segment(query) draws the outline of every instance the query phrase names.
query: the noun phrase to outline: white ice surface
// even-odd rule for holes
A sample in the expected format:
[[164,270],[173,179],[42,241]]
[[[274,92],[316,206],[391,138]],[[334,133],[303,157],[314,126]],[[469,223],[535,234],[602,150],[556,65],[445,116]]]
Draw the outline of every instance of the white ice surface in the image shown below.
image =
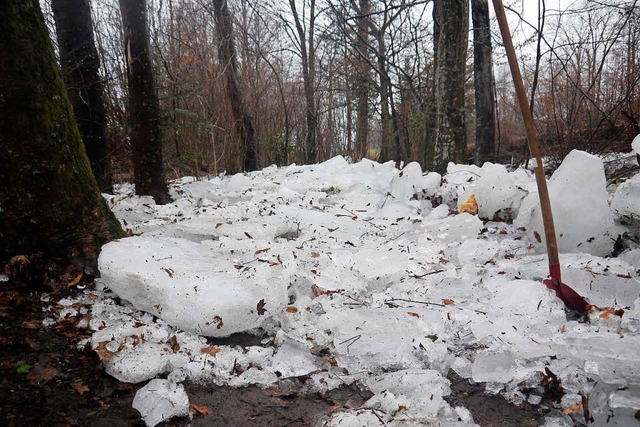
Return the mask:
[[[563,280],[595,305],[625,310],[623,317],[595,309],[586,323],[567,320],[561,301],[540,282],[548,275],[547,261],[531,232],[541,230],[536,220],[537,196],[533,174],[521,169],[509,173],[504,167],[487,163],[483,167],[449,164],[447,175],[425,174],[412,162],[399,172],[391,162],[383,164],[365,160],[351,165],[341,156],[316,165],[276,168],[201,181],[186,177],[170,186],[175,202],[160,206],[143,197],[133,196],[131,186],[124,186],[118,195],[106,196],[120,220],[140,236],[106,244],[99,259],[103,286],[86,301],[92,305],[91,345],[100,356],[108,372],[123,381],[137,383],[163,374],[177,382],[189,379],[207,384],[268,387],[283,378],[306,376],[305,391],[320,393],[347,383],[369,388],[375,395],[361,408],[333,414],[326,425],[419,424],[463,425],[474,423],[466,408],[453,408],[442,398],[450,392],[446,374],[452,368],[462,377],[486,383],[486,389],[515,402],[539,402],[542,374],[546,367],[559,376],[567,393],[560,406],[574,405],[582,394],[594,393],[590,408],[598,421],[606,420],[609,410],[626,418],[640,397],[640,300],[637,261],[630,250],[618,259],[601,258],[612,250],[608,233],[613,222],[600,159],[574,151],[549,181],[560,239]],[[454,214],[460,200],[476,193],[481,217],[503,221],[518,211],[518,224],[486,222],[471,214]],[[266,335],[261,345],[231,345],[220,338],[238,333]],[[550,424],[567,421],[562,416],[548,419]]]
[[145,386],[136,392],[133,403],[133,408],[139,411],[147,426],[152,427],[160,423],[173,417],[183,417],[189,415],[189,400],[183,386],[168,380],[154,379]]
[[[559,248],[561,252],[583,252],[603,256],[612,252],[612,243],[610,232],[613,226],[613,218],[610,211],[603,164],[600,158],[582,151],[572,150],[549,180],[548,185]],[[545,236],[539,204],[538,194],[530,193],[523,201],[514,225],[525,227],[530,237],[537,236],[544,244]]]

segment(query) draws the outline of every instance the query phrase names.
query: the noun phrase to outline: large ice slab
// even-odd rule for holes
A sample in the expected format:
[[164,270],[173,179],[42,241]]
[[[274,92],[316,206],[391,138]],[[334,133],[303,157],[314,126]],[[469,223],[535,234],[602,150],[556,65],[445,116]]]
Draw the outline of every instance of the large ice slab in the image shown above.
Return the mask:
[[[612,249],[612,241],[609,232],[613,225],[613,221],[609,207],[604,170],[601,158],[574,149],[566,158],[550,179],[548,184],[560,252],[584,252],[601,256],[609,254]],[[515,224],[526,228],[532,239],[541,239],[544,243],[545,236],[537,194],[531,193],[523,201]]]
[[154,379],[136,393],[133,403],[133,408],[138,410],[143,418],[147,426],[151,427],[160,423],[173,417],[184,417],[189,416],[189,400],[183,386],[168,380]]
[[614,195],[611,205],[612,209],[618,217],[628,217],[629,219],[640,220],[640,174],[638,174],[633,177],[622,184],[618,187]]
[[[104,283],[122,298],[129,301],[137,308],[156,315],[171,325],[185,330],[208,336],[224,336],[259,327],[265,318],[282,310],[287,302],[286,283],[278,274],[280,266],[261,265],[235,267],[232,260],[223,258],[224,254],[215,252],[200,244],[181,239],[153,237],[133,237],[109,243],[103,247],[99,260],[99,265]],[[264,303],[265,313],[257,308]]]

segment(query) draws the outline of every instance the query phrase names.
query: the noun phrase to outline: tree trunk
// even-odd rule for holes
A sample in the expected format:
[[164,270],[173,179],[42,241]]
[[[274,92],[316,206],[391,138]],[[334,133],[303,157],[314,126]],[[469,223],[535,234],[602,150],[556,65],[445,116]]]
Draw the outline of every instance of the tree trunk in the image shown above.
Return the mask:
[[315,102],[315,81],[316,77],[315,58],[315,0],[310,0],[309,24],[307,30],[303,25],[297,10],[295,0],[289,0],[289,2],[296,28],[300,50],[303,73],[303,82],[306,105],[306,120],[307,130],[305,142],[305,159],[306,163],[315,163],[317,160],[317,114]]
[[164,204],[170,200],[164,177],[162,161],[162,143],[160,127],[160,111],[150,55],[146,0],[119,0],[122,17],[128,78],[129,96],[130,135],[133,151],[133,162],[135,186],[137,195],[152,195],[157,203]]
[[227,94],[236,126],[243,150],[243,167],[245,171],[255,171],[257,167],[257,149],[252,117],[247,108],[240,86],[236,51],[233,36],[233,26],[230,12],[228,7],[227,0],[213,0],[215,18],[220,41],[219,52],[219,58],[225,77]]
[[377,57],[379,80],[379,92],[381,107],[381,126],[382,130],[381,141],[381,147],[379,159],[380,162],[385,162],[389,160],[395,159],[395,154],[393,136],[393,119],[391,114],[390,97],[391,82],[389,77],[387,68],[386,47],[383,30],[377,29],[376,37],[378,48]]
[[368,152],[369,120],[369,94],[371,67],[368,60],[369,56],[368,43],[369,45],[369,34],[367,20],[367,16],[371,9],[370,0],[359,0],[359,15],[356,19],[358,32],[355,46],[357,50],[358,59],[357,63],[358,65],[356,85],[357,107],[356,130],[356,155],[358,160],[367,156]]
[[99,75],[100,61],[94,41],[92,20],[89,0],[52,0],[51,4],[54,16],[62,69],[68,96],[72,104],[79,132],[83,140],[92,170],[102,192],[113,193],[112,182],[110,152],[110,146],[107,134],[107,124],[103,98],[103,86]]
[[93,175],[74,117],[44,20],[37,0],[0,0],[0,6],[3,15],[0,21],[0,136],[0,240],[0,261],[19,255],[41,254],[49,260],[59,260],[66,264],[72,261],[93,267],[102,244],[125,235],[119,223],[107,207]]
[[474,78],[476,125],[476,163],[481,166],[485,161],[494,161],[495,139],[495,114],[494,91],[494,80],[492,66],[492,52],[488,0],[471,0],[474,44]]
[[465,94],[464,87],[468,34],[468,0],[436,0],[434,6],[435,21],[438,26],[436,64],[436,141],[434,165],[437,172],[444,173],[449,161],[460,163],[466,162],[466,133],[465,110]]

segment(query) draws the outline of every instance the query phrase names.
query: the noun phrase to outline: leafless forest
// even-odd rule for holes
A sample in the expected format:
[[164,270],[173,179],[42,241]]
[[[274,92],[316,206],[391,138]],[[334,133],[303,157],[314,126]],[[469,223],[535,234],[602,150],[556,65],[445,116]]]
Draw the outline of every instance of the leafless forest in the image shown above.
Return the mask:
[[[167,177],[246,170],[241,120],[248,118],[252,125],[257,167],[321,161],[340,154],[355,158],[420,162],[423,168],[433,168],[436,139],[437,67],[434,25],[438,23],[433,2],[422,0],[237,0],[228,2],[229,21],[216,19],[215,0],[147,0],[151,55],[160,105],[164,164]],[[635,0],[592,0],[568,2],[545,0],[508,1],[506,5],[544,154],[559,159],[576,147],[596,154],[613,150],[628,151],[631,139],[640,131],[640,7]],[[464,72],[464,158],[459,160],[474,162],[493,160],[516,164],[528,158],[523,128],[493,11],[489,15],[490,38],[482,40],[475,34],[484,24],[475,17],[476,8],[487,1],[473,0],[465,6],[469,17]],[[96,0],[91,2],[95,41],[101,62],[100,74],[104,79],[104,97],[115,175],[129,176],[131,144],[128,135],[128,86],[121,13],[116,1]],[[479,155],[480,139],[476,117],[474,81],[474,49],[489,48],[489,87],[483,89],[496,110],[484,155]],[[235,73],[236,97],[229,90],[228,70]],[[453,17],[464,27],[467,19],[459,14]],[[49,11],[48,18],[53,30],[53,15]]]

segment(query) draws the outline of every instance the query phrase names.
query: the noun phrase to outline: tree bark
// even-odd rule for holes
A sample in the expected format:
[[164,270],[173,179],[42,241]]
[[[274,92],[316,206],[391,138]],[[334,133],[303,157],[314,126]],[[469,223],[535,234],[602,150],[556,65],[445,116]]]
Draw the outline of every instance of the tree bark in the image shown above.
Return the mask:
[[162,143],[160,127],[160,111],[150,54],[146,0],[118,0],[122,16],[128,79],[129,97],[130,135],[133,152],[133,158],[134,178],[137,195],[149,195],[154,197],[156,203],[162,204],[167,203],[170,199],[164,177],[162,159]]
[[0,135],[0,240],[0,262],[16,255],[28,255],[40,253],[48,259],[68,263],[74,262],[93,267],[102,244],[125,235],[119,223],[107,207],[92,173],[67,94],[43,17],[37,0],[0,0],[0,6],[3,16],[0,20]]
[[371,73],[371,67],[369,63],[369,51],[368,47],[369,41],[369,33],[367,21],[367,16],[370,12],[371,8],[370,0],[359,0],[359,15],[356,19],[358,33],[355,45],[358,57],[358,66],[356,82],[357,109],[356,128],[356,156],[361,159],[367,156],[369,146],[368,142],[369,130],[369,92]]
[[317,115],[315,99],[316,72],[315,59],[315,0],[310,0],[309,24],[306,30],[301,21],[296,6],[295,0],[289,0],[289,2],[297,31],[303,71],[303,82],[306,105],[306,121],[307,129],[305,143],[305,159],[306,163],[315,163],[317,160]]
[[476,163],[481,166],[485,161],[494,161],[495,141],[495,123],[494,80],[492,66],[492,51],[489,14],[488,0],[471,0],[474,44],[474,78],[475,100],[476,126]]
[[465,93],[464,89],[468,34],[468,0],[435,0],[434,5],[434,13],[437,29],[436,70],[436,142],[434,164],[435,170],[441,173],[445,172],[448,162],[466,163],[466,131],[465,108]]
[[94,174],[100,188],[103,192],[112,193],[112,182],[110,152],[110,146],[107,134],[107,124],[103,96],[103,85],[99,75],[100,61],[94,40],[90,5],[88,0],[52,0],[51,4],[54,16],[62,70],[68,96],[72,104],[77,124]]
[[237,57],[233,36],[233,25],[228,5],[227,0],[213,0],[214,12],[220,42],[219,51],[219,58],[225,78],[227,94],[236,125],[236,129],[243,149],[243,167],[245,171],[255,171],[257,167],[257,151],[252,116],[249,112],[240,87]]

